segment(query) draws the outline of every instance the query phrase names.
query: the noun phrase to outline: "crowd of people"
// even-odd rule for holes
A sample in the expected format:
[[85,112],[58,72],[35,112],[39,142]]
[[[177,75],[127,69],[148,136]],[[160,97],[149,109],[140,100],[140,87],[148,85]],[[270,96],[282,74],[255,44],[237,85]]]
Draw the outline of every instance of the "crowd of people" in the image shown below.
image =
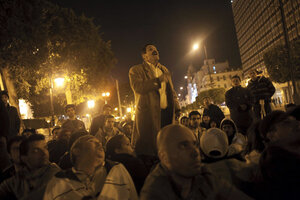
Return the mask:
[[[29,130],[20,135],[11,135],[7,106],[7,97],[0,102],[1,114],[1,158],[8,152],[9,163],[0,171],[0,199],[52,199],[81,199],[86,200],[95,199],[104,200],[121,199],[164,200],[189,199],[299,199],[300,173],[298,167],[300,163],[300,106],[290,105],[283,111],[270,109],[270,102],[275,88],[267,78],[258,75],[256,71],[252,71],[251,80],[247,88],[242,88],[240,76],[232,76],[232,88],[226,92],[225,99],[230,112],[230,118],[225,116],[221,109],[213,103],[210,97],[203,97],[204,111],[194,110],[178,119],[180,111],[169,71],[158,63],[159,54],[155,46],[150,44],[142,50],[143,63],[130,69],[129,76],[136,100],[136,113],[135,122],[128,118],[123,123],[116,123],[111,106],[106,104],[102,109],[102,113],[93,119],[88,131],[83,122],[76,118],[75,105],[68,105],[64,108],[68,118],[60,127],[53,127],[52,138],[47,142],[45,136]],[[2,128],[3,122],[7,122],[6,127]],[[1,159],[1,167],[5,162]]]

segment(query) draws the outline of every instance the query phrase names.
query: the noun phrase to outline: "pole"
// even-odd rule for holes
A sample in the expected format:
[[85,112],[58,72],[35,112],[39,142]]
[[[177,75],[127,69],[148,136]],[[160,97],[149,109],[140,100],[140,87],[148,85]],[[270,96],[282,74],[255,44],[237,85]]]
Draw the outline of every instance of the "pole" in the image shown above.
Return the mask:
[[122,113],[121,101],[120,97],[119,88],[118,80],[116,78],[116,86],[118,99],[119,109],[120,116],[123,116]]
[[208,73],[209,75],[210,83],[210,87],[213,88],[212,77],[211,76],[209,64],[208,59],[206,45],[204,45],[204,48],[205,58],[207,62]]
[[285,16],[284,11],[283,4],[282,0],[278,0],[279,2],[279,7],[281,15],[281,18],[283,29],[285,44],[287,49],[288,57],[288,64],[290,68],[290,73],[292,84],[293,91],[293,95],[294,103],[295,103],[297,92],[296,88],[296,84],[294,74],[295,71],[293,63],[291,62],[292,58],[291,59],[290,45],[288,33]]
[[54,126],[55,125],[54,112],[53,97],[53,86],[52,73],[50,76],[50,90],[49,88],[50,96],[50,109],[51,119],[51,123],[50,121],[51,126]]

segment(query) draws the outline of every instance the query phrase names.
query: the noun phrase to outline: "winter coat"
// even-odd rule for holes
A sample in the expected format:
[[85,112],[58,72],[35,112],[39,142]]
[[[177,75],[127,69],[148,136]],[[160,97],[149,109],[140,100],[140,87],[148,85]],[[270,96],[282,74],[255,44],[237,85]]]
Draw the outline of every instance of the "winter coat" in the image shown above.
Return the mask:
[[205,108],[203,112],[203,115],[206,115],[210,117],[211,121],[215,121],[217,125],[218,128],[220,124],[220,123],[225,117],[224,113],[222,111],[217,105],[211,104],[207,107],[209,108]]
[[247,87],[250,91],[253,99],[252,98],[252,103],[255,104],[259,104],[259,100],[263,100],[266,102],[264,103],[269,103],[271,101],[271,97],[273,96],[275,92],[275,88],[272,83],[269,79],[263,76],[258,76],[256,80],[255,81],[251,80],[249,82]]
[[[194,178],[191,190],[189,195],[187,199],[225,199],[251,199],[242,192],[238,190],[227,182],[221,179],[217,179],[205,166],[203,166],[201,172],[197,175]],[[149,175],[146,180],[141,192],[140,197],[141,200],[178,200],[182,199],[180,192],[176,188],[175,184],[172,180],[168,171],[163,168],[161,164],[158,164],[155,168]]]
[[10,132],[8,136],[8,138],[11,138],[19,134],[20,126],[20,120],[18,112],[16,108],[16,107],[8,105],[7,107],[8,115],[9,113],[10,128]]
[[8,179],[1,183],[0,188],[0,199],[8,199],[14,197],[20,200],[38,200],[42,199],[46,188],[47,184],[50,180],[60,169],[57,165],[53,164],[48,165],[43,167],[37,170],[29,172],[29,171],[17,173],[16,175]]
[[95,116],[97,117],[93,118],[90,128],[90,134],[92,135],[96,135],[96,134],[100,128],[103,128],[105,121],[105,119],[106,115],[98,115],[100,116]]
[[[161,117],[160,96],[159,91],[160,87],[160,83],[158,78],[156,78],[154,73],[148,64],[144,63],[131,67],[129,71],[129,76],[130,84],[135,96],[136,112],[132,141],[135,145],[136,153],[139,155],[143,154],[146,155],[154,156],[157,154],[156,149],[156,137],[158,132],[161,128]],[[167,101],[168,105],[167,110],[170,121],[175,120],[175,111],[180,109],[179,104],[177,98],[172,82],[170,77],[166,85],[166,91]],[[160,65],[160,68],[163,73],[169,73],[169,70],[164,66]]]
[[[252,108],[251,101],[251,95],[249,90],[240,86],[236,87],[233,87],[225,93],[225,100],[226,104],[230,111],[230,116],[231,118],[235,123],[239,130],[242,130],[244,134],[245,134],[248,128],[251,124],[252,123],[251,108]],[[247,106],[246,110],[241,110],[241,105],[245,105]]]

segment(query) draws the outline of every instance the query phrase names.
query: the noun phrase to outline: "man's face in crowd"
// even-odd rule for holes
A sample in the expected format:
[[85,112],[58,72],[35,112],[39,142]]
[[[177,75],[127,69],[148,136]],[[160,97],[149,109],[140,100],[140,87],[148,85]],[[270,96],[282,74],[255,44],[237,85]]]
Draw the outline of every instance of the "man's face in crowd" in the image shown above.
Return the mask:
[[187,178],[190,178],[200,173],[201,169],[201,159],[198,146],[196,144],[196,139],[192,132],[187,128],[182,128],[172,134],[172,138],[166,144],[165,150],[160,157],[162,164],[169,170],[174,173]]
[[20,155],[19,147],[22,141],[18,141],[14,142],[11,146],[10,151],[10,156],[13,163],[18,165],[21,164]]
[[143,59],[148,62],[155,65],[158,63],[159,59],[159,53],[155,46],[153,45],[148,45],[146,48],[146,53],[142,55]]
[[75,109],[72,107],[71,107],[67,109],[66,112],[66,113],[69,117],[70,118],[74,118],[75,116]]
[[106,107],[103,111],[103,115],[111,115],[112,111],[113,110],[109,107]]
[[123,153],[132,155],[134,151],[129,140],[126,136],[124,136],[121,143],[121,148],[119,149],[117,149],[117,153]]
[[49,162],[49,153],[47,148],[47,144],[45,140],[41,140],[37,141],[34,141],[30,143],[29,144],[29,148],[28,152],[26,156],[22,156],[22,159],[25,163],[30,169],[38,169],[48,164]]
[[229,137],[233,136],[234,132],[234,129],[232,125],[228,124],[224,124],[222,127],[222,129],[227,135]]
[[241,84],[241,82],[239,78],[233,78],[231,79],[232,83],[232,86],[235,87],[242,85]]
[[5,105],[6,107],[8,103],[8,99],[9,99],[6,95],[2,95],[1,98]]
[[199,127],[200,127],[201,120],[201,116],[199,115],[192,115],[190,119],[190,126],[195,129]]
[[204,106],[209,106],[210,104],[210,98],[204,98],[203,100]]
[[217,128],[217,125],[215,121],[211,121],[210,123],[210,127],[213,128]]
[[210,120],[210,117],[208,116],[203,116],[203,121],[205,124],[209,124]]
[[105,122],[105,128],[108,129],[113,129],[115,121],[115,119],[113,118],[107,118]]
[[103,164],[105,158],[104,151],[103,147],[101,143],[96,137],[89,139],[85,142],[84,148],[79,151],[79,158],[80,162],[85,163],[85,165],[87,165],[93,168],[95,168],[98,166]]
[[189,118],[185,118],[181,119],[181,124],[187,127],[189,127]]
[[249,72],[249,75],[252,80],[255,80],[257,76],[257,75],[256,71],[253,70]]

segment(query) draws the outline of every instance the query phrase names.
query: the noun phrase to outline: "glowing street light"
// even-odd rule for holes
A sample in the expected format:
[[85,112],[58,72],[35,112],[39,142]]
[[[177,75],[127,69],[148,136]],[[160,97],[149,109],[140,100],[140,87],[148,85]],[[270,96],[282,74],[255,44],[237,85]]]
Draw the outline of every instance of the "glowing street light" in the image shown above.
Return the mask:
[[183,87],[180,87],[180,90],[183,90]]
[[197,43],[196,42],[193,46],[193,50],[198,50],[199,48],[199,44]]
[[127,110],[128,114],[129,113],[132,111],[131,107],[128,107]]
[[187,77],[189,76],[184,76],[185,79],[189,78]]
[[179,98],[181,95],[182,94],[178,94]]
[[110,92],[103,92],[102,95],[103,99],[104,97],[105,103],[106,105],[107,103],[107,99],[110,95]]
[[107,97],[111,95],[110,94],[109,92],[106,92],[106,95]]
[[65,84],[64,83],[65,79],[61,77],[59,78],[55,78],[54,81],[56,86],[61,87]]
[[116,107],[113,109],[116,111],[118,111],[118,108]]
[[87,103],[89,109],[90,107],[90,109],[95,107],[95,101],[94,100],[89,100]]

